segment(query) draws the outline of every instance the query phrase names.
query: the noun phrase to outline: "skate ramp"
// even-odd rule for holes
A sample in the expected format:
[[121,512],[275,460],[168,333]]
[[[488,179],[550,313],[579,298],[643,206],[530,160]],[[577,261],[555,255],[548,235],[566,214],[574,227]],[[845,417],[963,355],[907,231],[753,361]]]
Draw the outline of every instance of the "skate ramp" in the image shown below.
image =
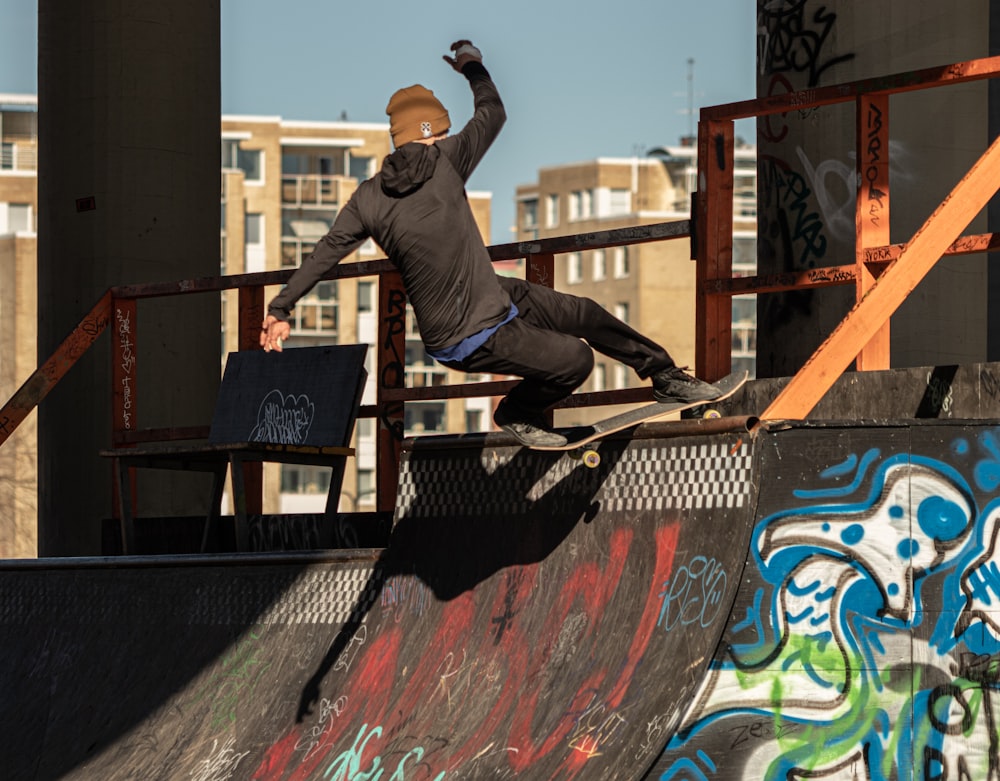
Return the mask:
[[20,779],[639,779],[659,757],[707,671],[741,579],[757,498],[752,443],[744,428],[708,434],[664,424],[648,427],[648,437],[601,442],[602,463],[594,470],[563,454],[529,452],[497,437],[417,441],[404,453],[393,535],[385,550],[263,556],[118,559],[11,563],[0,569],[3,746],[0,755],[5,778]]
[[[884,780],[908,778],[930,781],[996,779],[1000,762],[1000,535],[1000,420],[803,423],[758,435],[755,445],[761,495],[742,582],[725,635],[679,728],[648,778],[684,781],[755,781],[759,779]],[[984,383],[957,389],[966,397],[995,387]]]

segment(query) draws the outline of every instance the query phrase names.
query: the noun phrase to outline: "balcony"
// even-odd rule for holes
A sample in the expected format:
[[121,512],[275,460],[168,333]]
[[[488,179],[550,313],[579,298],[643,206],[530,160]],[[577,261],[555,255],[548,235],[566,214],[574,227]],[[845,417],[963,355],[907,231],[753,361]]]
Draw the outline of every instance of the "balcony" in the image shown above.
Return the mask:
[[338,206],[347,200],[353,192],[356,181],[350,177],[312,174],[300,174],[294,175],[284,174],[282,178],[282,204],[286,206],[305,207],[323,207]]
[[33,143],[14,143],[5,141],[0,146],[0,171],[19,173],[36,172],[38,167],[37,154],[37,146]]

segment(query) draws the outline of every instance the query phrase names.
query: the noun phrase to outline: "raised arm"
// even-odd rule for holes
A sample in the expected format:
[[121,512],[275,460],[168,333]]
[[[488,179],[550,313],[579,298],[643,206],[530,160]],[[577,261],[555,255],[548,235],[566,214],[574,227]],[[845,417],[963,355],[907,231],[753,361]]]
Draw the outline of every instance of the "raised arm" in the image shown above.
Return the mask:
[[506,113],[497,89],[483,63],[481,52],[467,40],[461,40],[450,45],[455,57],[444,56],[445,61],[468,79],[474,98],[474,114],[464,128],[458,133],[438,143],[464,181],[468,180],[475,168],[499,133],[506,119]]

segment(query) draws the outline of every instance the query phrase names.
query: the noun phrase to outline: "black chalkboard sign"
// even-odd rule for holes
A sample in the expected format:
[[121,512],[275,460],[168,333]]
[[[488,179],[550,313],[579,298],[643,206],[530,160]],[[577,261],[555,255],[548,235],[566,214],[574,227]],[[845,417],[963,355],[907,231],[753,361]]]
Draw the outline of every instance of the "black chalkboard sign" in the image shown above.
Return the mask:
[[350,439],[367,376],[364,364],[367,346],[359,344],[284,349],[281,353],[256,350],[229,353],[210,430],[209,443],[226,444],[246,442],[324,447],[346,445]]

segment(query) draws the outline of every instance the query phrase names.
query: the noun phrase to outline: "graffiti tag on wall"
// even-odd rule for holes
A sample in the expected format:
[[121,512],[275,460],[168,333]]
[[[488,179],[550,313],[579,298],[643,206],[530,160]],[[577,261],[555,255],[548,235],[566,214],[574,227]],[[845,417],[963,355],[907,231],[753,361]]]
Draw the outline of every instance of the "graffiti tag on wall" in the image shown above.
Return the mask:
[[877,781],[906,778],[934,781],[1000,778],[1000,531],[1000,430],[964,429],[933,456],[875,450],[849,454],[817,471],[808,484],[818,487],[793,491],[786,508],[761,519],[755,529],[748,578],[712,670],[660,764],[682,779],[701,755],[717,772],[699,771],[698,778],[750,779],[861,778]]

